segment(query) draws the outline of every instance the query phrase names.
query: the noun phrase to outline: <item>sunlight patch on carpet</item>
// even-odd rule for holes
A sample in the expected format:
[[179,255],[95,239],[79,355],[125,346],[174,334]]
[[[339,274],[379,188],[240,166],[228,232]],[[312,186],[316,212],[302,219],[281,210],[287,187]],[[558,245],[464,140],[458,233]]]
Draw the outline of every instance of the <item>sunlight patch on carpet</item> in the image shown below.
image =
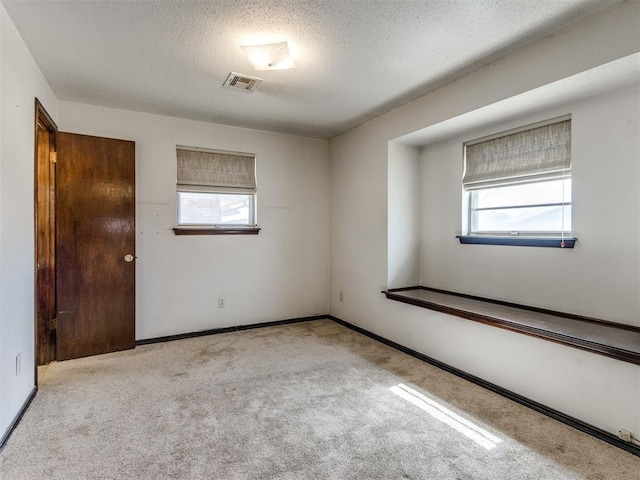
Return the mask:
[[425,396],[413,389],[403,384],[399,384],[390,388],[390,391],[411,403],[429,414],[434,418],[442,422],[461,433],[481,446],[488,450],[493,450],[502,440],[484,429],[448,409],[437,402]]

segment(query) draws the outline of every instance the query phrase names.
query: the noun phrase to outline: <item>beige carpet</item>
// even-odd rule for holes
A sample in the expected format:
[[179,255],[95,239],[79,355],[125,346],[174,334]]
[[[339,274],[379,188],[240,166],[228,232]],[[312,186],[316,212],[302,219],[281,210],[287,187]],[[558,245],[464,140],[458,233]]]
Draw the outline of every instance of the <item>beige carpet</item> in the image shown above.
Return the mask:
[[609,445],[332,322],[325,320],[143,346],[130,351],[52,364],[41,379],[39,393],[0,456],[0,478],[9,480],[32,479],[427,479],[596,479],[637,480],[640,476],[640,458]]

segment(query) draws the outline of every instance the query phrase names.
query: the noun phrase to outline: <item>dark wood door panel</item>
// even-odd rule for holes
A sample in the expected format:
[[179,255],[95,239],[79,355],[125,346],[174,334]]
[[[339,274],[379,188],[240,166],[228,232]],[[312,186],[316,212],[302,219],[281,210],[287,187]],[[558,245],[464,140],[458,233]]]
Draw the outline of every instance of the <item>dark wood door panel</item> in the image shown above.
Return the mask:
[[57,334],[57,359],[62,360],[133,348],[135,344],[135,262],[125,262],[124,257],[129,254],[135,257],[135,146],[133,142],[59,132],[58,136],[57,262],[58,311]]

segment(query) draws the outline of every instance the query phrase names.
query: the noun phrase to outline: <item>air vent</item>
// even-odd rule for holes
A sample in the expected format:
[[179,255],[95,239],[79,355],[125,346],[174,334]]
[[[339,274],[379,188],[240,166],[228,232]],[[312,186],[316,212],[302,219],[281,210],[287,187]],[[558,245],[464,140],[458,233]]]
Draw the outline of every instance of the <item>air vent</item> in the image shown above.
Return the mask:
[[263,80],[260,78],[238,73],[232,72],[228,76],[222,86],[248,91],[249,92],[253,92]]

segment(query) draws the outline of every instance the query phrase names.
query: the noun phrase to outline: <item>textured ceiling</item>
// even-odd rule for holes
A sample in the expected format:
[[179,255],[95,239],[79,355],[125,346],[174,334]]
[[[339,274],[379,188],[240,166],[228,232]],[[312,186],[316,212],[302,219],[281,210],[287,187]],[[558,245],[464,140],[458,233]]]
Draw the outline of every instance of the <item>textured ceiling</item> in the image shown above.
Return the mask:
[[[258,0],[53,1],[1,0],[58,99],[321,138],[331,138],[528,43],[619,2],[596,0]],[[239,45],[288,40],[298,68],[290,70],[255,72]],[[221,87],[231,70],[265,79],[256,92],[248,93]]]

